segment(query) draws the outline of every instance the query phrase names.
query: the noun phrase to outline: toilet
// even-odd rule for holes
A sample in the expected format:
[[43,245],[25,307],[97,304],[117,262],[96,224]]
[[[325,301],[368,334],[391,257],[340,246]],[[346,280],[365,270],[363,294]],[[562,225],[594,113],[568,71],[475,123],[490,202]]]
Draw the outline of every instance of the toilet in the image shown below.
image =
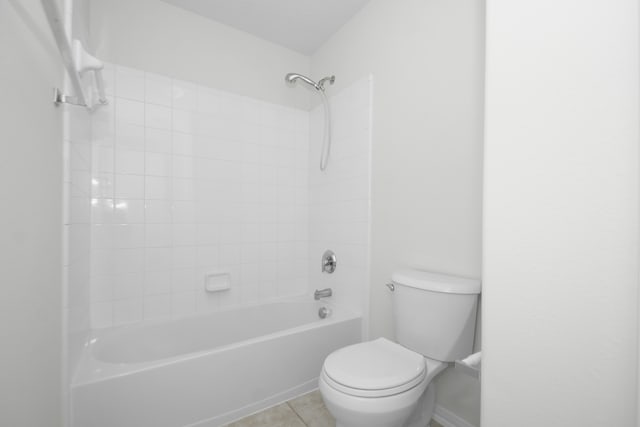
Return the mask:
[[348,346],[335,351],[325,358],[319,381],[319,388],[327,408],[336,419],[338,427],[425,427],[430,422],[435,404],[435,392],[431,381],[452,362],[465,357],[472,353],[475,332],[477,303],[481,288],[480,281],[471,279],[417,270],[404,269],[394,273],[389,287],[392,292],[396,342],[383,338]]

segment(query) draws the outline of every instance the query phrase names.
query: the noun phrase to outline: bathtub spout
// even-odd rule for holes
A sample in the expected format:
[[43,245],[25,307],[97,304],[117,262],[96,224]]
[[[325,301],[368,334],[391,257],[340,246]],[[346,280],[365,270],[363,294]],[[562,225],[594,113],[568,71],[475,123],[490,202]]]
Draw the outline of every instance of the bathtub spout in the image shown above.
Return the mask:
[[317,300],[318,300],[323,297],[328,297],[332,296],[332,289],[330,288],[325,288],[327,289],[317,290],[314,293],[314,299]]

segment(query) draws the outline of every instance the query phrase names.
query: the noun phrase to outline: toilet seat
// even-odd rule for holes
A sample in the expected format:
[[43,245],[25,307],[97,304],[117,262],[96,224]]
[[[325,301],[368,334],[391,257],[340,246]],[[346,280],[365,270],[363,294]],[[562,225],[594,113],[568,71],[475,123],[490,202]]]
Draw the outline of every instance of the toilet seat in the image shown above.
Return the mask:
[[322,378],[328,386],[348,395],[363,397],[384,397],[399,394],[418,386],[425,380],[427,373],[425,360],[423,356],[384,338],[380,338],[375,340],[348,346],[334,352],[326,358],[322,372]]

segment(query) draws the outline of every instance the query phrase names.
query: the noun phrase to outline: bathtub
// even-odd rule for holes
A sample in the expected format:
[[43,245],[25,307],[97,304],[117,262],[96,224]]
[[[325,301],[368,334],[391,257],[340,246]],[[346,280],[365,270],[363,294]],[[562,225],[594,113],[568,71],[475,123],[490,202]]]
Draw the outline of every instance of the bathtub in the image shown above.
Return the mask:
[[223,311],[171,321],[139,324],[96,333],[88,342],[71,387],[72,427],[209,427],[220,426],[237,419],[315,389],[324,358],[335,349],[360,341],[362,337],[362,317],[333,306],[331,315],[324,319],[319,318],[318,309],[329,304],[306,297]]

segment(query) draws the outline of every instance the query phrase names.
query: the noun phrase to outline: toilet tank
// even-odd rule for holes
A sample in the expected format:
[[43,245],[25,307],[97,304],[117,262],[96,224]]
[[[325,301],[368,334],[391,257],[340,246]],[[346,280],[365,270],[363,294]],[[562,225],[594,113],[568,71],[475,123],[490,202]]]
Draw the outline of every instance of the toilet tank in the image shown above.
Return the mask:
[[472,353],[475,333],[478,296],[481,290],[481,284],[478,280],[423,271],[406,269],[395,272],[391,277],[394,284],[393,301],[396,341],[400,344],[429,358],[441,361],[448,362],[463,358]]

